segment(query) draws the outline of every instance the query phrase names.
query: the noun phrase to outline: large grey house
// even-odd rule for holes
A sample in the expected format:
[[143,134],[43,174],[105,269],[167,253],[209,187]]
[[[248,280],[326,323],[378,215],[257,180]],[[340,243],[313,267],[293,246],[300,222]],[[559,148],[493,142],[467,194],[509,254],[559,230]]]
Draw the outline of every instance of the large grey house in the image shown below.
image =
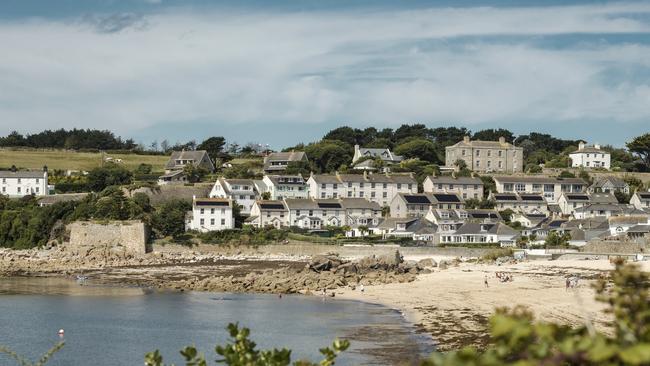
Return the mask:
[[195,166],[203,168],[207,170],[211,173],[215,171],[215,168],[213,163],[205,150],[187,151],[183,150],[181,151],[173,151],[170,158],[165,167],[165,172],[168,174],[176,171],[183,170],[185,166],[191,164]]
[[481,141],[479,140],[471,141],[467,135],[463,140],[451,146],[445,147],[445,163],[447,167],[453,167],[458,160],[464,161],[468,168],[476,172],[493,172],[514,173],[523,171],[523,148],[515,146],[505,141],[503,137],[499,138],[499,141]]
[[290,152],[276,152],[270,154],[264,158],[264,172],[268,173],[272,173],[281,174],[287,167],[290,162],[308,161],[307,155],[301,151],[292,151]]

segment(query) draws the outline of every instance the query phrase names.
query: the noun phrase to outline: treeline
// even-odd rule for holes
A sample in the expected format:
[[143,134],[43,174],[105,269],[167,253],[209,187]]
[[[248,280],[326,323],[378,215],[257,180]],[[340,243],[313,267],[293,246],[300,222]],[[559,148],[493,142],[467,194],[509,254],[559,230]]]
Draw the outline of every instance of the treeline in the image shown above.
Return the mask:
[[74,129],[70,130],[61,129],[57,130],[47,130],[34,134],[23,135],[15,131],[4,137],[0,137],[0,147],[19,147],[42,148],[63,149],[80,150],[84,149],[113,150],[131,150],[135,149],[139,146],[131,139],[123,140],[120,136],[115,136],[113,132],[106,130],[82,129]]
[[140,220],[152,227],[152,237],[179,236],[184,233],[185,213],[191,209],[191,203],[183,200],[172,200],[158,207],[153,207],[150,203],[149,197],[143,193],[137,193],[130,197],[126,197],[122,189],[116,186],[111,186],[98,193],[90,193],[82,200],[74,202],[61,202],[43,207],[39,206],[36,198],[32,196],[26,196],[18,200],[13,200],[0,195],[0,247],[7,247],[17,249],[23,249],[42,246],[51,241],[62,241],[65,236],[65,224],[79,220]]

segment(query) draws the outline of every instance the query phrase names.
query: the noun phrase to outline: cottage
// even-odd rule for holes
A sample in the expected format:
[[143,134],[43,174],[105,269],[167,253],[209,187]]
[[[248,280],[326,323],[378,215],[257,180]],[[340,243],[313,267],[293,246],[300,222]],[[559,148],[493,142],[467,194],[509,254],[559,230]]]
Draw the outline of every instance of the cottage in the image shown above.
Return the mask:
[[165,167],[165,173],[168,174],[178,170],[182,170],[188,165],[193,165],[196,167],[202,168],[213,174],[215,170],[214,165],[207,152],[208,151],[203,150],[187,151],[184,150],[180,151],[173,151]]
[[305,229],[316,230],[320,230],[329,226],[336,227],[344,226],[345,220],[345,211],[339,200],[330,199],[328,200],[316,200],[309,198],[305,199],[289,199],[283,200],[287,209],[289,226],[294,226]]
[[233,229],[235,226],[232,207],[233,203],[230,199],[222,198],[198,198],[194,197],[192,211],[187,214],[186,230],[196,230],[202,232],[226,230],[227,229]]
[[372,233],[382,220],[382,209],[378,203],[370,201],[366,199],[356,198],[342,198],[340,201],[345,211],[345,225],[350,226],[351,230],[345,236],[358,236],[364,234],[358,228],[368,229]]
[[593,168],[599,168],[610,169],[611,157],[610,153],[601,149],[600,145],[596,144],[592,146],[587,146],[584,142],[580,142],[579,145],[578,150],[574,151],[569,154],[572,163],[572,167]]
[[445,147],[445,163],[447,167],[453,167],[458,160],[464,161],[468,168],[476,172],[492,172],[517,173],[523,171],[523,148],[515,146],[505,141],[505,138],[501,137],[498,141],[471,141],[467,135],[463,140],[451,146]]
[[403,159],[403,157],[392,153],[389,148],[365,148],[355,145],[354,148],[354,153],[352,161],[352,165],[354,170],[376,170],[373,160],[380,159],[385,165],[399,164]]
[[441,176],[427,176],[423,183],[423,189],[425,193],[457,193],[464,199],[476,199],[481,200],[483,196],[484,185],[481,179],[476,177],[463,177]]
[[650,219],[647,214],[643,215],[619,216],[613,216],[606,219],[608,223],[608,227],[610,235],[615,236],[625,235],[630,229],[638,225],[650,225]]
[[547,215],[549,211],[548,209],[548,205],[541,194],[527,193],[523,193],[519,194],[515,193],[491,193],[489,199],[494,202],[496,209],[500,211],[508,210],[530,214],[542,214]]
[[629,194],[630,190],[629,184],[628,184],[622,179],[617,177],[611,176],[599,178],[594,181],[594,182],[588,189],[588,193],[610,193],[621,192]]
[[299,151],[293,151],[289,152],[275,152],[270,154],[264,158],[264,172],[271,174],[275,173],[276,174],[283,172],[287,167],[290,162],[300,162],[302,161],[307,162],[308,160],[307,156],[305,152]]
[[43,167],[43,171],[19,171],[12,167],[12,170],[6,171],[0,171],[0,178],[1,194],[11,197],[22,197],[27,195],[44,196],[49,194],[50,187],[48,185],[48,174],[47,167]]
[[249,217],[245,221],[245,223],[257,228],[270,227],[280,228],[289,226],[288,221],[288,210],[283,200],[259,200],[254,203]]

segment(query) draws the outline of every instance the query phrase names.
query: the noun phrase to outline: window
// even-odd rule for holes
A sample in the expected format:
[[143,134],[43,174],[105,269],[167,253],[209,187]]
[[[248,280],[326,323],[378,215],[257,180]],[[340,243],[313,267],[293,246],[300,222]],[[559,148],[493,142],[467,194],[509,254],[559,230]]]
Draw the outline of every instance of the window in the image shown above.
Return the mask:
[[374,189],[375,187],[375,183],[371,183],[371,188]]
[[438,189],[440,190],[444,189],[442,187],[442,184],[438,184]]
[[36,187],[35,189],[36,193],[39,193],[40,191],[40,187]]
[[467,199],[467,193],[462,193],[463,199]]
[[373,190],[371,193],[371,198],[375,198],[375,193]]
[[202,207],[200,210],[200,214],[204,214],[204,210]]
[[348,182],[347,186],[349,187],[347,188],[351,188],[352,186],[352,182]]
[[362,198],[364,197],[364,192],[362,191],[359,192],[359,197]]
[[498,164],[498,168],[502,168],[502,164],[503,165],[501,160],[500,162],[499,160]]
[[225,225],[225,220],[223,217],[221,220],[221,225]]
[[321,192],[321,198],[325,198],[325,192]]
[[36,180],[37,185],[39,182],[40,184],[40,180],[38,177]]
[[347,191],[347,197],[352,197],[352,191]]
[[383,189],[387,189],[387,183],[383,183]]
[[333,184],[333,189],[337,189],[338,188],[338,184],[334,183],[336,184]]
[[387,198],[387,192],[383,192],[382,196],[384,197],[382,198]]
[[463,149],[461,152],[461,155],[464,156],[466,155],[466,150]]
[[309,216],[313,216],[313,210],[309,210]]
[[491,155],[491,150],[488,150],[487,153],[487,157],[490,157]]
[[301,211],[300,210],[296,210],[295,212],[296,216],[299,216]]
[[322,211],[322,215],[323,217],[327,216],[327,211],[325,210]]
[[476,157],[479,157],[480,155],[480,150],[476,150]]
[[454,185],[453,184],[449,184],[449,189],[452,190],[454,189]]
[[362,188],[364,188],[364,184],[362,181],[360,184],[359,182],[359,187]]
[[215,213],[215,209],[213,208],[211,208],[210,211],[211,214],[214,214]]
[[6,183],[6,178],[3,178],[2,181],[2,183]]
[[477,169],[480,165],[480,160],[476,160],[475,162],[475,166]]
[[18,182],[20,185],[21,181],[21,178],[18,178],[17,180],[17,184]]
[[525,191],[525,187],[526,188],[524,183],[516,183],[515,186],[515,190],[519,192],[521,192]]
[[338,197],[338,193],[337,192],[333,192],[333,198],[337,198]]
[[205,221],[202,217],[200,220],[200,225],[204,225]]
[[250,200],[254,200],[255,198],[255,196],[253,195],[251,195],[249,196]]
[[321,186],[322,189],[326,189],[326,184],[324,183],[322,183]]
[[402,187],[401,183],[398,183],[397,185],[397,189],[401,189],[401,185]]
[[6,187],[2,187],[2,192],[5,193],[6,193]]
[[210,224],[213,225],[215,225],[215,219],[213,218],[210,219]]
[[491,160],[488,160],[487,163],[487,167],[490,168],[491,166]]

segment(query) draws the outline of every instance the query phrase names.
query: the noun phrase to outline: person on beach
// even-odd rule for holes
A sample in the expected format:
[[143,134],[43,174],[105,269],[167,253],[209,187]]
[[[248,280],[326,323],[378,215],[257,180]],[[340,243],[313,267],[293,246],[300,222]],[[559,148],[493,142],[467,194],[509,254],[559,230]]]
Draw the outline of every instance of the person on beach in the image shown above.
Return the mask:
[[486,288],[489,288],[488,279],[487,273],[484,278],[484,284]]
[[571,279],[567,277],[565,281],[565,291],[568,291],[571,285]]
[[363,293],[364,293],[365,290],[363,285],[361,284],[359,288],[360,292]]

